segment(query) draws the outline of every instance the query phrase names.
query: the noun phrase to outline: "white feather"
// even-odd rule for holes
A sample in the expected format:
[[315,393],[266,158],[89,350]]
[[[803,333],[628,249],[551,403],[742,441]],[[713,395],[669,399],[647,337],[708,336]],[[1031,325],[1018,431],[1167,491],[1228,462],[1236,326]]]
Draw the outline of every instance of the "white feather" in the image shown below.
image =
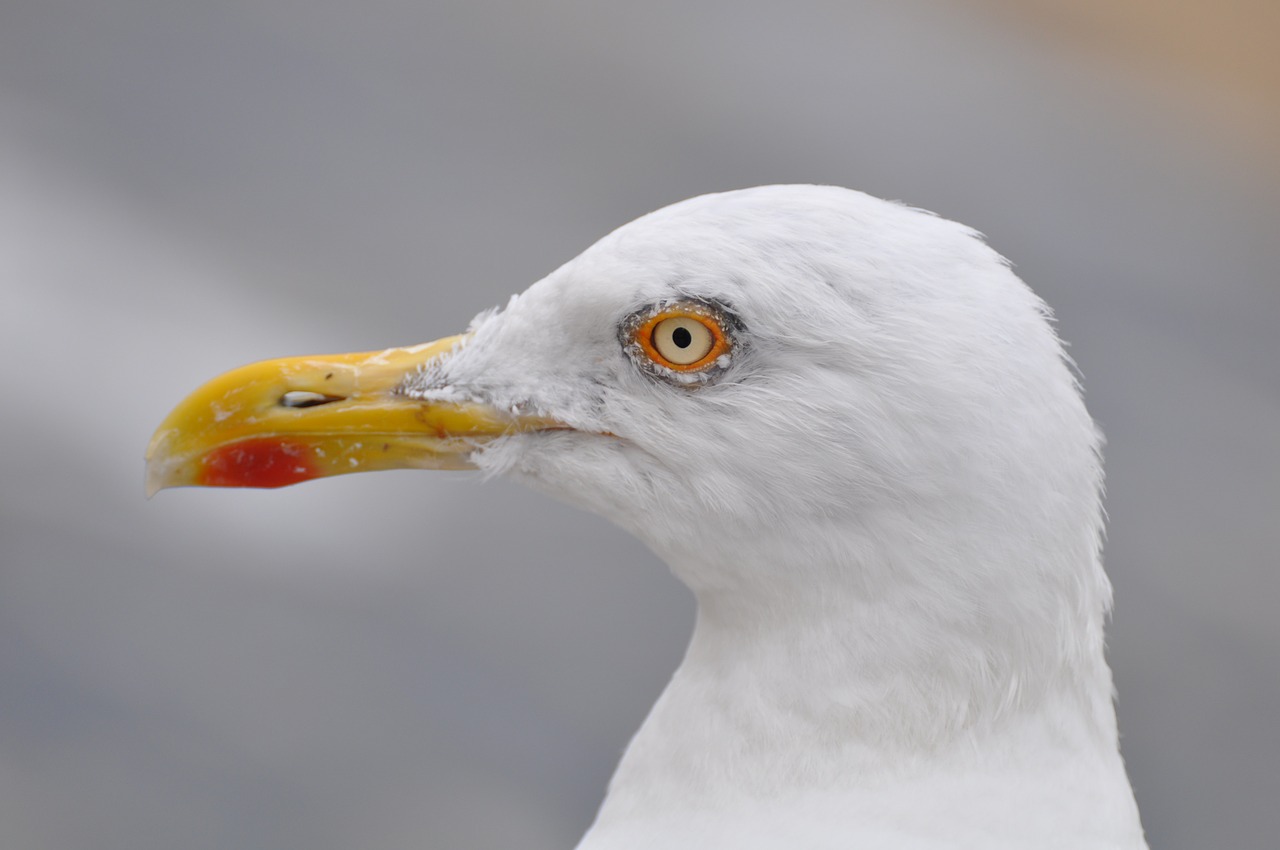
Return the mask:
[[[553,416],[577,430],[511,436],[476,453],[477,464],[607,516],[649,544],[698,597],[698,621],[686,658],[624,756],[582,850],[634,848],[1144,848],[1141,825],[1120,757],[1102,633],[1112,594],[1100,562],[1100,440],[1042,303],[974,231],[924,212],[837,187],[777,186],[695,198],[650,214],[614,232],[496,312],[477,317],[472,339],[408,388],[422,397],[469,397]],[[682,296],[727,304],[744,325],[727,371],[713,384],[689,389],[640,370],[618,343],[619,323],[644,306]]]

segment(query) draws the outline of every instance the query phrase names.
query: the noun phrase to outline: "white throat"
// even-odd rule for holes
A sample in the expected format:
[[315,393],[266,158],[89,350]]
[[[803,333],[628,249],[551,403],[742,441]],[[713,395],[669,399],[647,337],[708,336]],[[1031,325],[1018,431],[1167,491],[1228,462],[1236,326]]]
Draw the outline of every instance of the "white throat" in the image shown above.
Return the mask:
[[[1088,617],[1077,620],[1078,633],[1040,647],[1031,633],[1022,646],[996,648],[1012,626],[998,610],[977,607],[942,615],[928,585],[903,580],[903,570],[853,536],[845,540],[843,558],[822,562],[790,540],[773,547],[759,541],[735,550],[732,564],[689,563],[689,553],[666,552],[674,571],[692,584],[699,599],[698,622],[686,657],[622,760],[584,850],[631,847],[955,847],[1143,847],[1140,826],[1117,749],[1109,670]],[[794,558],[788,580],[745,587],[719,584],[716,576],[780,575],[778,559],[788,553]],[[927,569],[972,574],[961,553],[954,564],[929,564]]]

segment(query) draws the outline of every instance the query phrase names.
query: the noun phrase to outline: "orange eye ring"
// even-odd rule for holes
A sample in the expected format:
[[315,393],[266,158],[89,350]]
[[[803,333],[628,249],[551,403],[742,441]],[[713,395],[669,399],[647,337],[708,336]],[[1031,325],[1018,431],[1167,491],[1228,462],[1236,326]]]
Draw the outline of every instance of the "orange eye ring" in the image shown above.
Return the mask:
[[[731,348],[731,343],[715,312],[698,304],[686,303],[664,308],[655,312],[636,327],[633,333],[633,340],[653,363],[666,369],[684,373],[701,371],[714,363]],[[705,330],[709,338],[702,344],[707,350],[691,362],[679,362],[671,356],[665,355],[660,348],[668,347],[668,354],[675,354],[660,338],[661,334],[673,325],[675,334],[683,334],[688,343],[678,340],[675,345],[697,345],[698,341],[693,335],[700,335],[700,328]]]

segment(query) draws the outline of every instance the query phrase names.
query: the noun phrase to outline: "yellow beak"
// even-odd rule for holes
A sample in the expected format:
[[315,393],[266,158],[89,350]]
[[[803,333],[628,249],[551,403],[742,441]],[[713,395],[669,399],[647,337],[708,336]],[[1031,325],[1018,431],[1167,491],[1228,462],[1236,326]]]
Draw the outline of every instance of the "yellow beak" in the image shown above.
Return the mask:
[[472,468],[468,458],[476,447],[503,434],[565,427],[549,419],[504,413],[479,403],[421,401],[399,393],[405,379],[436,358],[449,354],[465,337],[456,336],[417,346],[372,352],[268,360],[235,369],[204,384],[176,407],[160,425],[147,448],[146,486],[148,497],[163,488],[178,486],[278,487],[337,474],[398,468],[459,469]]

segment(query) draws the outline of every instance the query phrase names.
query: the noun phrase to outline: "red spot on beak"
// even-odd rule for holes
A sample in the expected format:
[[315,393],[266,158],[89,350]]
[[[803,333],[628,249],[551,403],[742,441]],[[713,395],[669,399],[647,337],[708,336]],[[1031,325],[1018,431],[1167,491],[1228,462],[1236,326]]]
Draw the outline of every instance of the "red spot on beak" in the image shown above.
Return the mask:
[[220,447],[209,452],[203,457],[199,483],[205,486],[275,488],[293,484],[319,477],[319,473],[310,461],[309,452],[306,446],[274,438],[261,438],[241,441]]

